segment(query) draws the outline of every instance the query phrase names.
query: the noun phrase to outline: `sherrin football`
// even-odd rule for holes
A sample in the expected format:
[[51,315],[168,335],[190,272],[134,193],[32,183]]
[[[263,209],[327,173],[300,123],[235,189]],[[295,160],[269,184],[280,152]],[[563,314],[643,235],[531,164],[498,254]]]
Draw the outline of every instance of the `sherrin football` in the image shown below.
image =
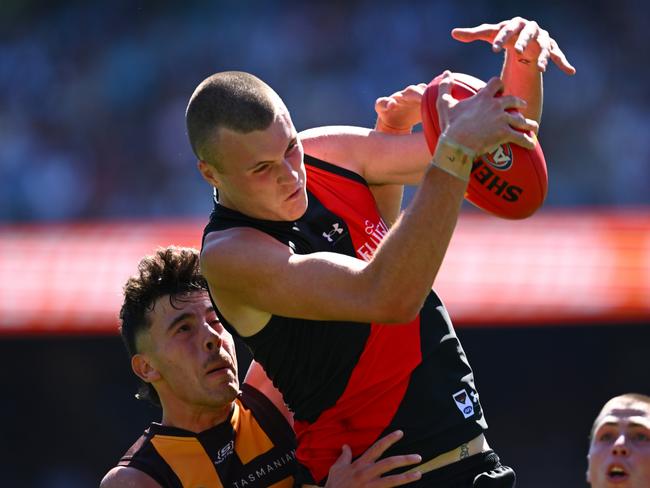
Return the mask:
[[[509,219],[522,219],[528,217],[541,207],[547,194],[548,176],[545,159],[538,140],[535,149],[529,150],[514,144],[504,144],[492,152],[478,156],[474,162],[465,198],[479,208],[499,217]],[[438,88],[442,75],[439,75],[430,82],[424,93],[421,105],[423,130],[430,152],[434,153],[440,133],[439,120],[436,107]],[[460,73],[452,73],[453,83],[451,93],[455,99],[460,100],[470,97],[486,84],[479,79],[469,75]]]

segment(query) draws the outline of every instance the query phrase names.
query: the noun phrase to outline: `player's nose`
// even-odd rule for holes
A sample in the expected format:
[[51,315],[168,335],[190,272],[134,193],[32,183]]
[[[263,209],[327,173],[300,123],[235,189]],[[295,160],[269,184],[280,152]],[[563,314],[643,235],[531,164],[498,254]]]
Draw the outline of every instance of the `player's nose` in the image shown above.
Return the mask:
[[628,447],[626,441],[625,434],[620,434],[612,446],[612,454],[619,456],[627,456],[629,453]]
[[215,349],[219,349],[223,342],[221,335],[216,331],[210,327],[207,328],[205,335],[203,339],[203,346],[206,351],[211,351]]
[[277,180],[281,184],[294,183],[299,180],[299,176],[298,172],[294,167],[293,163],[288,159],[284,159],[282,166],[281,164]]

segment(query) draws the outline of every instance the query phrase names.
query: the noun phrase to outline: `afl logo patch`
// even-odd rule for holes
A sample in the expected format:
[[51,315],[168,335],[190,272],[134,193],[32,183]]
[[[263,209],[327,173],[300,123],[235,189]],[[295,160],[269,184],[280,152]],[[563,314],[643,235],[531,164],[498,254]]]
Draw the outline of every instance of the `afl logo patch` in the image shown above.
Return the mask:
[[484,163],[488,164],[497,170],[504,171],[508,170],[513,165],[513,154],[509,144],[505,144],[500,146],[495,150],[493,152],[482,155],[481,158]]
[[467,393],[465,389],[462,389],[452,395],[453,400],[464,417],[466,419],[474,415],[474,407],[472,401],[470,397]]

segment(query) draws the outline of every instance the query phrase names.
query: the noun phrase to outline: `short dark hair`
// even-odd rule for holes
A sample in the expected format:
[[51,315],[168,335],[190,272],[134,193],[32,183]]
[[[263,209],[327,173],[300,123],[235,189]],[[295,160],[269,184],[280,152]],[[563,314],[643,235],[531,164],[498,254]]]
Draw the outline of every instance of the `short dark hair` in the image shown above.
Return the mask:
[[264,82],[252,74],[236,71],[215,73],[200,83],[190,98],[186,112],[186,125],[191,146],[197,158],[214,166],[218,164],[218,152],[215,146],[216,142],[217,130],[222,127],[244,134],[257,130],[263,130],[269,127],[275,115],[275,92]]
[[[199,257],[199,251],[193,248],[170,246],[157,249],[154,254],[143,257],[138,265],[138,272],[129,278],[123,288],[124,301],[119,314],[120,322],[120,334],[130,358],[138,353],[137,344],[137,338],[140,333],[151,327],[150,314],[157,300],[165,295],[169,295],[170,303],[174,307],[174,301],[180,299],[182,295],[196,291],[208,291],[207,282],[200,272]],[[159,397],[152,385],[143,381],[136,396],[140,399],[146,399],[157,405],[160,405]]]

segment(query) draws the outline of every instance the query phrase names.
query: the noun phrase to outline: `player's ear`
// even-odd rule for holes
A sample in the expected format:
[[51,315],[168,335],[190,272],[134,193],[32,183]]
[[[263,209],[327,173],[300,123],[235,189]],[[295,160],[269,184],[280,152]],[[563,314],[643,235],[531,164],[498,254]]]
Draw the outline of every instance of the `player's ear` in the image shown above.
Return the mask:
[[131,366],[134,373],[145,382],[150,383],[160,379],[161,375],[145,354],[135,354],[131,359]]
[[197,164],[198,169],[202,176],[208,183],[217,188],[220,188],[221,182],[219,176],[218,171],[216,167],[200,159]]

